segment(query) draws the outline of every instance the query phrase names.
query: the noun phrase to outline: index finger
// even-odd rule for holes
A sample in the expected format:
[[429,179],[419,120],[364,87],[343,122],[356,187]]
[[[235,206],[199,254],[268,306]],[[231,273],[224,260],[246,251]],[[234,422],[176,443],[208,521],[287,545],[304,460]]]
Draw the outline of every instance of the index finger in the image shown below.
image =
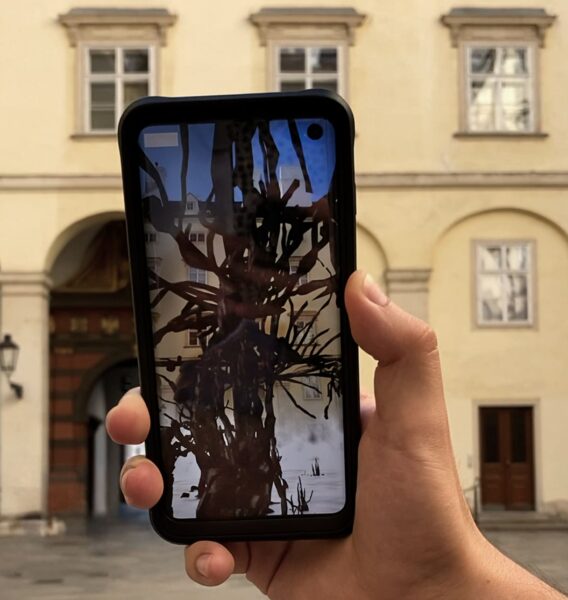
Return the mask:
[[109,411],[106,418],[106,428],[109,435],[116,443],[123,444],[138,444],[143,443],[148,435],[150,427],[150,416],[146,405],[141,395],[139,388],[134,388],[128,392],[120,399],[118,404]]

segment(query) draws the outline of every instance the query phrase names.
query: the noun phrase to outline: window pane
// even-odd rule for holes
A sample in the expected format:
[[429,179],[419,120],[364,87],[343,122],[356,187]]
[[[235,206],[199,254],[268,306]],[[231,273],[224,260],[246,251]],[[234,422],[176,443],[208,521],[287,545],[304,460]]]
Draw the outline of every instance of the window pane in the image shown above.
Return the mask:
[[489,80],[471,80],[470,90],[469,126],[472,131],[485,131],[495,129],[495,113],[496,81],[487,79]]
[[494,271],[499,270],[502,266],[501,247],[485,247],[479,246],[477,250],[478,252],[480,268],[484,271]]
[[499,443],[498,414],[497,410],[491,409],[482,409],[483,443],[483,462],[488,463],[496,463],[500,461],[499,452]]
[[507,304],[507,316],[509,321],[528,321],[528,285],[527,276],[523,275],[506,276],[505,283],[505,289]]
[[90,69],[91,73],[115,73],[115,52],[114,48],[109,50],[90,50]]
[[97,110],[91,109],[91,130],[113,130],[115,126],[115,114],[114,109],[110,110]]
[[207,284],[207,272],[203,269],[196,268],[190,267],[189,274],[189,281],[194,283]]
[[503,129],[507,131],[525,131],[529,129],[530,123],[530,105],[527,84],[523,81],[517,82],[503,82],[501,88],[501,98],[503,118]]
[[491,74],[495,72],[496,60],[496,48],[472,48],[470,51],[470,58],[471,72],[475,74]]
[[526,271],[528,267],[528,247],[525,245],[519,245],[515,246],[510,246],[506,248],[506,267],[508,270],[521,271]]
[[126,107],[135,100],[148,95],[148,82],[130,82],[124,84],[124,107]]
[[337,48],[309,48],[309,61],[312,73],[316,73],[337,72]]
[[501,58],[501,73],[508,76],[515,75],[524,75],[528,74],[527,48],[503,48]]
[[148,49],[139,49],[137,50],[124,50],[123,54],[124,60],[124,73],[148,73]]
[[90,112],[91,118],[91,129],[96,130],[105,130],[114,129],[115,125],[115,83],[91,83],[90,87],[91,97],[91,108]]
[[337,80],[333,79],[328,80],[317,80],[313,82],[313,88],[323,89],[332,91],[337,92]]
[[113,108],[115,101],[115,83],[91,83],[91,103],[93,107],[96,106],[100,108]]
[[482,275],[479,279],[479,295],[481,302],[481,306],[482,318],[484,322],[500,322],[504,320],[502,305],[502,277],[499,275]]
[[522,463],[527,461],[527,439],[525,427],[525,420],[526,410],[521,408],[519,409],[511,409],[511,460],[515,463]]
[[305,72],[306,68],[305,63],[305,48],[282,48],[280,51],[280,72]]
[[280,91],[285,92],[293,92],[300,91],[306,89],[305,81],[281,81],[280,86]]

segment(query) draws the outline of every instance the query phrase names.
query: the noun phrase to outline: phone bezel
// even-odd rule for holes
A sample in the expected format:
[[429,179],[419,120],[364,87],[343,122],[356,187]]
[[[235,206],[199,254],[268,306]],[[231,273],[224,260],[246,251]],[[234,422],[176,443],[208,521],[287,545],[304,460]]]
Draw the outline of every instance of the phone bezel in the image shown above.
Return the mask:
[[139,135],[147,126],[186,123],[216,122],[221,120],[325,118],[335,127],[337,197],[342,200],[335,203],[335,218],[342,234],[336,234],[336,250],[338,262],[338,303],[340,310],[345,473],[346,497],[344,508],[333,514],[254,518],[226,520],[174,519],[163,497],[149,512],[154,529],[165,539],[174,543],[186,544],[201,539],[224,541],[238,540],[297,539],[344,536],[350,533],[354,519],[358,443],[360,432],[358,367],[357,348],[351,336],[343,301],[343,292],[348,277],[355,268],[355,194],[353,153],[354,121],[348,105],[336,94],[323,90],[309,90],[303,92],[181,98],[150,97],[139,100],[129,106],[120,120],[118,135],[121,158],[128,242],[141,390],[151,416],[151,429],[145,445],[148,458],[156,463],[163,475],[165,471],[162,459],[159,420],[159,405],[156,393],[153,338],[148,283],[140,182],[137,162],[131,159],[139,150]]

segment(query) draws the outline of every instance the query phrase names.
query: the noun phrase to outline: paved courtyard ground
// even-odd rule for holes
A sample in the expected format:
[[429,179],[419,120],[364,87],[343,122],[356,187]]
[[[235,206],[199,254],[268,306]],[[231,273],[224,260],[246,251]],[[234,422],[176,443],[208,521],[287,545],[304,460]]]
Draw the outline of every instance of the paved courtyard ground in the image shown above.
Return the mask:
[[[182,550],[159,539],[144,521],[126,523],[122,522],[91,525],[87,532],[73,533],[51,538],[23,537],[0,537],[0,599],[5,600],[141,600],[156,600],[166,598],[201,600],[256,600],[264,597],[240,576],[220,588],[212,589],[199,587],[189,581],[184,573]],[[518,532],[501,531],[488,533],[491,540],[509,555],[558,588],[568,593],[568,531],[530,531]]]

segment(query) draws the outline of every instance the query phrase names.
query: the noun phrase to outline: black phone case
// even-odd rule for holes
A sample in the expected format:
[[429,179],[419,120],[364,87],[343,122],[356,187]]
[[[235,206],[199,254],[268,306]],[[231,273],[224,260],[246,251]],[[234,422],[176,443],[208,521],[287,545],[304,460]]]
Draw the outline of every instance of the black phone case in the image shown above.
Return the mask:
[[[357,347],[351,337],[342,295],[348,277],[355,268],[355,197],[353,156],[354,124],[352,114],[347,104],[336,94],[322,90],[309,90],[303,92],[184,98],[146,98],[133,103],[122,116],[118,130],[122,168],[134,311],[135,316],[141,389],[151,417],[151,430],[146,443],[147,456],[158,466],[164,478],[165,494],[150,512],[152,526],[165,539],[174,543],[187,544],[202,539],[225,541],[238,540],[296,539],[345,536],[351,532],[354,516],[358,442],[360,433]],[[331,202],[334,247],[330,251],[337,266],[334,301],[339,309],[340,371],[335,383],[342,398],[345,500],[341,510],[328,514],[310,514],[308,504],[301,510],[300,503],[308,497],[306,491],[292,481],[285,497],[291,509],[287,514],[261,516],[235,514],[234,518],[178,518],[173,516],[173,472],[164,456],[164,425],[160,426],[160,402],[152,318],[150,273],[147,261],[147,241],[145,237],[145,222],[148,218],[148,208],[142,201],[141,171],[152,168],[140,144],[142,131],[149,127],[188,124],[253,121],[257,123],[277,120],[288,121],[298,119],[324,119],[333,125],[335,144],[334,197]],[[249,468],[254,470],[256,465],[251,460]]]

